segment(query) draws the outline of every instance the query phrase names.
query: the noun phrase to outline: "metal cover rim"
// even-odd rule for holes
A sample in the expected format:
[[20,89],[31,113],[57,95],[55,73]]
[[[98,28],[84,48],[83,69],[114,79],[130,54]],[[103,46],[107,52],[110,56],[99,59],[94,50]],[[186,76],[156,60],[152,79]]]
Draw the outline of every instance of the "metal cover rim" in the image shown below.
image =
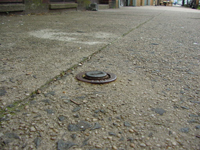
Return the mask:
[[96,80],[90,80],[82,77],[89,71],[85,71],[87,72],[82,72],[76,75],[76,78],[80,81],[91,83],[98,84],[102,84],[111,82],[116,80],[117,76],[116,75],[112,73],[106,72],[108,76],[109,74],[109,78],[108,79]]
[[[96,78],[101,78],[107,76],[107,73],[102,71],[88,71],[90,72],[86,72],[85,75],[89,77]],[[95,74],[93,73],[98,73],[98,72],[102,74]]]

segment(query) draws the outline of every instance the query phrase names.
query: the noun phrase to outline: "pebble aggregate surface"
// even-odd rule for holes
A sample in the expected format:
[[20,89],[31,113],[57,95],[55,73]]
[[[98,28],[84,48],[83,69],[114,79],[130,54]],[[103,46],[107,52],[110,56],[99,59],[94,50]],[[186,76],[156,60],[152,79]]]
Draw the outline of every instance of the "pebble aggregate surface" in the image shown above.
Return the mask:
[[[85,11],[69,12],[58,14],[11,16],[0,16],[0,35],[0,101],[1,105],[0,118],[0,149],[11,150],[23,149],[28,150],[32,149],[65,150],[115,150],[150,149],[154,150],[167,149],[200,150],[200,144],[200,31],[200,11],[186,8],[158,7],[126,7],[118,9],[101,10],[96,12]],[[91,84],[79,81],[74,77],[80,72],[93,70],[110,71],[118,77],[116,81],[106,84]]]

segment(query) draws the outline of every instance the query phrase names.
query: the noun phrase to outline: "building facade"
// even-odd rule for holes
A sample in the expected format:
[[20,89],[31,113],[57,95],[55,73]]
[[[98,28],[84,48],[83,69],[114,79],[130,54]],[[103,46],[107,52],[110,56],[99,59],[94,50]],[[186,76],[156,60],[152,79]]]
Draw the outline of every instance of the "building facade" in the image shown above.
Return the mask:
[[153,5],[153,1],[155,0],[118,0],[118,7],[129,6],[144,6]]
[[106,8],[118,8],[128,6],[142,6],[153,5],[155,4],[154,0],[0,0],[0,12],[14,12],[19,11],[27,13],[33,13],[48,12],[52,10],[67,9],[79,9],[84,8],[91,3],[96,3],[100,5],[105,5],[109,6]]
[[[47,12],[51,10],[60,9],[77,9],[78,7],[78,5],[77,0],[0,0],[0,12],[18,12],[16,11],[28,13],[34,12],[33,13]],[[81,0],[80,1],[81,3]]]

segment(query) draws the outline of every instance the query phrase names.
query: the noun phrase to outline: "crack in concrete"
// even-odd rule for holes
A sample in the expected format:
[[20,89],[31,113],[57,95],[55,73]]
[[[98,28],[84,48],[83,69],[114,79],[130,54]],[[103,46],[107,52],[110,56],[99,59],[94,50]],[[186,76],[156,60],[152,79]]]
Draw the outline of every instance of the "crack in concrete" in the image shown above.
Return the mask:
[[[75,69],[76,69],[81,66],[78,65],[88,61],[94,56],[102,51],[109,46],[120,40],[122,38],[126,36],[130,33],[139,28],[143,25],[154,19],[156,17],[157,17],[163,13],[163,12],[157,15],[152,17],[146,21],[131,29],[127,32],[123,34],[122,35],[122,36],[117,38],[108,44],[104,46],[95,52],[91,54],[87,57],[86,57],[81,61],[76,64],[75,64],[66,70],[61,72],[60,74],[54,77],[41,86],[36,90],[34,91],[28,96],[22,100],[12,103],[13,105],[13,107],[8,109],[8,107],[5,108],[5,110],[1,110],[0,113],[0,125],[3,120],[4,122],[5,117],[5,113],[15,114],[16,109],[23,109],[23,106],[29,105],[28,104],[34,97],[34,95],[39,94],[40,94],[40,92],[48,87],[51,83],[56,82],[58,79],[68,75],[69,74]],[[37,91],[41,91],[39,92]]]

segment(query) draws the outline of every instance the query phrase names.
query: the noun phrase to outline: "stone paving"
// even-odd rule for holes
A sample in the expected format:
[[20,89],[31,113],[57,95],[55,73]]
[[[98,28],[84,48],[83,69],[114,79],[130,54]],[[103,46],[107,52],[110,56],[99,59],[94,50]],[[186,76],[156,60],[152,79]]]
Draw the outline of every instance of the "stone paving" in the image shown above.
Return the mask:
[[[62,14],[39,16],[2,16],[1,33],[1,60],[1,87],[0,91],[1,107],[1,119],[0,142],[2,149],[52,149],[101,150],[158,149],[200,149],[200,89],[199,85],[200,63],[200,34],[199,17],[200,11],[185,8],[161,7],[128,7],[119,9],[112,9],[95,12],[70,12]],[[99,70],[112,72],[117,75],[117,80],[108,84],[91,84],[78,81],[74,78],[78,73],[91,70]],[[17,24],[19,27],[14,30],[12,27]],[[34,23],[33,19],[38,21]]]

